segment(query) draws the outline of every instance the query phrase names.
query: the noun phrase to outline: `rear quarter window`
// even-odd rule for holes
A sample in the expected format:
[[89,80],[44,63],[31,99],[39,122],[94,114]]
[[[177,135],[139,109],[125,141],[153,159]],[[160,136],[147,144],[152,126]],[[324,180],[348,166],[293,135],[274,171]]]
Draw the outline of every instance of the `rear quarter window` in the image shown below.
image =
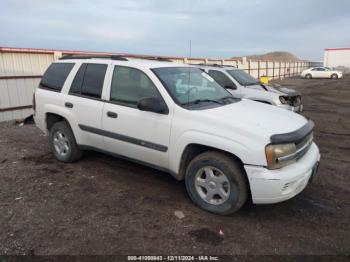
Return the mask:
[[106,72],[107,68],[107,64],[99,64],[83,63],[79,69],[72,83],[69,93],[72,94],[81,95],[87,97],[97,98],[101,98],[102,91]]
[[44,74],[40,83],[39,87],[42,88],[60,92],[68,76],[75,64],[73,63],[54,63],[49,66],[49,67]]

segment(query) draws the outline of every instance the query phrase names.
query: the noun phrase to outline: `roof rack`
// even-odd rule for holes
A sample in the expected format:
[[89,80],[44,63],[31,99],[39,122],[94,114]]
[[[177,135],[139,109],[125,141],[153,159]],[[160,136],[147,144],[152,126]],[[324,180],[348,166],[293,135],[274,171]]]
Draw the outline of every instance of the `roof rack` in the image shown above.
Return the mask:
[[195,64],[191,63],[188,65],[201,66],[216,67],[223,67],[226,65],[212,64],[207,64],[203,63]]
[[221,68],[226,67],[230,67],[237,68],[237,67],[232,65],[228,65],[212,64],[208,64],[202,63],[196,64],[190,63],[190,65],[199,66],[215,67],[219,67]]
[[62,57],[58,60],[78,59],[109,59],[123,61],[127,61],[129,60],[125,57],[118,55],[66,55]]
[[174,62],[170,59],[165,57],[151,56],[142,56],[140,57],[134,57],[136,58],[144,60],[152,60],[156,61],[169,62]]

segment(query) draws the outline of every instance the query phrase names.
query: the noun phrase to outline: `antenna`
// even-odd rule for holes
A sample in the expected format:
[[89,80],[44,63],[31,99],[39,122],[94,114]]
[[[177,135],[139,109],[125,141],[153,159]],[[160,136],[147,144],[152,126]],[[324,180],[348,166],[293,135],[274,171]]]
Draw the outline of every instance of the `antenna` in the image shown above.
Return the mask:
[[[187,98],[187,103],[189,102],[191,87],[190,88],[191,74],[191,69],[192,68],[188,67],[188,83]],[[190,38],[189,45],[189,60],[191,59],[192,51],[192,45],[191,40]]]

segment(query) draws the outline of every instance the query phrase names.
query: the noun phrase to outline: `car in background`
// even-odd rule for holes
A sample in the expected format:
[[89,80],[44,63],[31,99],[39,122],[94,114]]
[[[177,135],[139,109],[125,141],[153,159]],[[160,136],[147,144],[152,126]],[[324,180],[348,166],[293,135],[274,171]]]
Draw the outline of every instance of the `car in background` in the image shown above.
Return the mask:
[[313,67],[303,71],[301,74],[302,77],[308,79],[317,78],[321,78],[338,79],[343,77],[343,75],[341,71],[333,70],[327,67]]
[[208,74],[223,87],[227,89],[233,96],[240,98],[248,99],[272,105],[298,113],[302,112],[303,107],[300,94],[292,89],[276,85],[271,85],[263,84],[246,72],[244,70],[229,66],[211,65],[198,65],[198,67]]

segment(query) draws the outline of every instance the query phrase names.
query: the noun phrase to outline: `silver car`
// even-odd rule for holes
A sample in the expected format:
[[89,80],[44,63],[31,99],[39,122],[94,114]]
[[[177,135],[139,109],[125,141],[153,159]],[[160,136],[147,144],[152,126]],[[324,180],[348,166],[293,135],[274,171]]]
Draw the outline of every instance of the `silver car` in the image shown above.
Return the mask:
[[260,102],[277,106],[295,112],[302,112],[303,107],[300,94],[294,90],[289,88],[277,85],[266,85],[261,83],[243,70],[228,66],[215,66],[199,65],[198,67],[210,75],[212,78],[236,97],[248,99]]

